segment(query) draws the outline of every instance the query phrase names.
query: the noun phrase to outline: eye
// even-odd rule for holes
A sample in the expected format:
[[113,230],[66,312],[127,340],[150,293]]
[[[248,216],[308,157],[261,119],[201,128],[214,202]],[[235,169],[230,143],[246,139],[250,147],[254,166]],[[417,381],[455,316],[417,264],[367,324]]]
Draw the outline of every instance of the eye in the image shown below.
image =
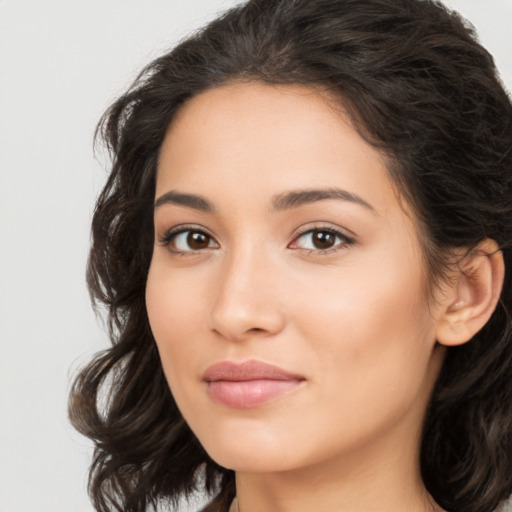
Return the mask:
[[331,228],[316,228],[307,231],[299,235],[292,243],[290,247],[295,248],[304,249],[309,251],[322,252],[330,252],[341,248],[353,243],[353,240],[349,238],[342,233]]
[[169,247],[172,252],[181,253],[190,253],[218,247],[218,245],[210,235],[201,230],[182,227],[168,231],[162,239],[161,237],[160,243]]

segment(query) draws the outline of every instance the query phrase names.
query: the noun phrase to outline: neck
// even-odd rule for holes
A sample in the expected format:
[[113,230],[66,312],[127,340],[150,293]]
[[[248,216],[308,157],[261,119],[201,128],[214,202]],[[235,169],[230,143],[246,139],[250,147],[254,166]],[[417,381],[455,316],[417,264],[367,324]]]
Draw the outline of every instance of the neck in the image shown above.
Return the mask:
[[236,473],[236,482],[239,512],[309,512],[313,510],[319,512],[441,512],[424,487],[421,477],[419,465],[419,436],[411,436],[405,444],[402,436],[402,451],[396,452],[396,442],[384,439],[378,449],[374,443],[366,455],[363,450],[356,450],[352,453],[297,470],[275,473]]

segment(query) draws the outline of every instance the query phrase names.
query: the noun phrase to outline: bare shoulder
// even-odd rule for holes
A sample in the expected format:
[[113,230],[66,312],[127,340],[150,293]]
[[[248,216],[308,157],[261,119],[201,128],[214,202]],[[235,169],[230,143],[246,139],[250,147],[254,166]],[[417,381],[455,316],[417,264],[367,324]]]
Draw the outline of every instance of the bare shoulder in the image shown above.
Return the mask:
[[209,503],[198,512],[223,512],[222,509],[221,505],[217,502],[213,501]]
[[236,503],[237,503],[236,498],[233,500],[229,499],[215,499],[209,503],[203,508],[198,512],[233,512],[238,510]]

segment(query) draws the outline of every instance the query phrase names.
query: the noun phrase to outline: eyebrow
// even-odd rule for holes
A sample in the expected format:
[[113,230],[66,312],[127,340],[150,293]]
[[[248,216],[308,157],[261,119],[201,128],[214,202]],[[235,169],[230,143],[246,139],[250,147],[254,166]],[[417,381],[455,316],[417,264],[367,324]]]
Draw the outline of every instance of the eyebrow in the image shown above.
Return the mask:
[[185,193],[181,193],[172,189],[159,197],[155,202],[155,209],[165,204],[174,204],[184,206],[204,212],[214,212],[215,210],[212,203],[203,197],[198,195]]
[[[346,201],[360,205],[372,211],[375,211],[371,205],[359,196],[342,189],[336,188],[328,188],[324,189],[311,189],[292,191],[274,196],[272,200],[272,209],[279,211],[294,208],[319,201],[333,199]],[[155,209],[166,204],[174,204],[187,207],[201,211],[210,213],[215,211],[213,204],[204,197],[199,195],[179,192],[175,190],[171,190],[159,197],[155,202]]]
[[284,210],[323,200],[334,199],[346,201],[360,205],[372,211],[375,211],[371,205],[359,196],[342,189],[336,188],[328,188],[324,189],[315,189],[292,191],[275,196],[272,202],[274,210]]

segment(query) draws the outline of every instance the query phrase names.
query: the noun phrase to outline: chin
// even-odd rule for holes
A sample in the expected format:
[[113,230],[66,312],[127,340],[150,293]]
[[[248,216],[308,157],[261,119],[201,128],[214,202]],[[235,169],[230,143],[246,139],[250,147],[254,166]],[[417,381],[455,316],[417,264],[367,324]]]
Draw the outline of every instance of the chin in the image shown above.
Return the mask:
[[240,435],[240,427],[237,435],[227,432],[220,436],[210,436],[206,439],[198,436],[200,442],[210,457],[221,466],[239,472],[266,472],[285,471],[294,467],[298,461],[289,459],[291,453],[296,454],[297,450],[291,448],[281,436],[271,435],[261,429],[251,435],[246,431]]
[[264,473],[279,472],[293,469],[294,465],[291,461],[284,459],[281,454],[269,453],[265,450],[260,450],[260,446],[255,446],[248,450],[237,450],[236,448],[230,447],[229,451],[214,450],[213,452],[207,452],[216,463],[225,468],[241,473]]

